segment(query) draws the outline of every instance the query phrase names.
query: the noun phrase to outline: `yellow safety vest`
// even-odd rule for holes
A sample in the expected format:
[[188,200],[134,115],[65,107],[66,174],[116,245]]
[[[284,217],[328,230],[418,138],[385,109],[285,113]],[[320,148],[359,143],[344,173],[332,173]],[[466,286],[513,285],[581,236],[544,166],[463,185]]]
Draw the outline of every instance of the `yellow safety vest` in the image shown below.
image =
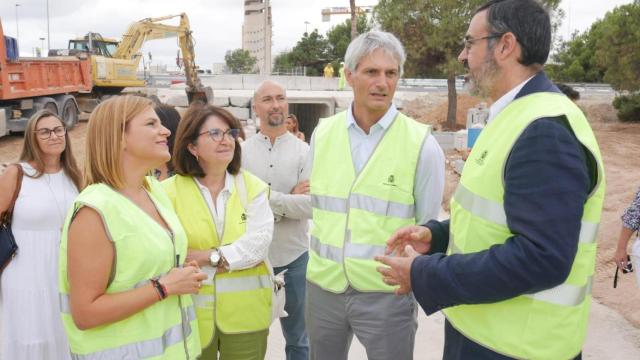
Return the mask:
[[563,284],[540,292],[523,295],[497,303],[455,306],[444,310],[445,315],[454,327],[467,337],[487,348],[510,357],[526,359],[573,359],[581,350],[585,337],[589,312],[596,251],[596,235],[601,215],[605,190],[604,169],[598,145],[590,127],[580,109],[563,95],[554,93],[536,93],[518,99],[509,104],[481,133],[465,165],[459,185],[451,201],[450,243],[448,254],[467,254],[485,250],[496,244],[501,244],[514,235],[507,225],[504,207],[504,168],[513,145],[528,125],[539,118],[564,116],[579,142],[587,148],[597,162],[598,179],[597,184],[585,203],[577,253],[569,275]]
[[393,292],[393,287],[384,284],[375,269],[379,264],[373,260],[374,256],[383,254],[387,240],[394,231],[405,225],[415,224],[414,179],[421,148],[430,131],[429,127],[399,113],[385,133],[367,163],[359,173],[354,169],[346,124],[346,113],[342,112],[330,118],[321,120],[316,130],[311,179],[311,188],[313,221],[307,279],[326,290],[336,293],[344,292],[349,284],[358,291]]
[[150,278],[166,274],[175,266],[177,254],[183,262],[186,256],[187,246],[186,235],[161,186],[155,179],[148,178],[150,189],[149,193],[158,211],[172,231],[173,237],[152,218],[123,195],[104,184],[95,184],[88,187],[77,197],[64,225],[61,242],[59,261],[59,283],[62,319],[69,341],[72,357],[79,360],[108,359],[196,359],[201,353],[194,306],[190,295],[170,296],[125,319],[86,330],[78,330],[71,316],[67,267],[67,237],[69,225],[78,210],[84,206],[90,207],[101,215],[108,237],[113,243],[115,251],[113,277],[106,289],[107,294],[121,293],[148,284]]
[[[272,283],[265,262],[253,268],[217,274],[204,283],[200,291],[194,298],[202,348],[207,348],[212,340],[216,326],[225,334],[254,332],[267,329],[271,322],[271,303]],[[243,207],[235,186],[225,207],[225,220],[222,239],[219,239],[211,213],[193,177],[175,175],[162,183],[187,233],[189,248],[201,250],[216,248],[233,243],[246,232],[246,211]],[[255,176],[242,170],[238,176],[243,176],[249,202],[260,194],[268,190],[267,185]]]

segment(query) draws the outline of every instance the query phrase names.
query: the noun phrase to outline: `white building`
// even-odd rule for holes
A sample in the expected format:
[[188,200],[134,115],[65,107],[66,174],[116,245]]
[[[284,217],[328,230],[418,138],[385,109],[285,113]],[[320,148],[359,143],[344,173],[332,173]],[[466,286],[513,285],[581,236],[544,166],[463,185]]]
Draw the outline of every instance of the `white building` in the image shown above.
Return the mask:
[[249,51],[253,57],[257,59],[257,67],[261,75],[270,75],[272,66],[271,54],[272,38],[272,20],[270,0],[244,0],[244,21],[242,29],[242,48]]

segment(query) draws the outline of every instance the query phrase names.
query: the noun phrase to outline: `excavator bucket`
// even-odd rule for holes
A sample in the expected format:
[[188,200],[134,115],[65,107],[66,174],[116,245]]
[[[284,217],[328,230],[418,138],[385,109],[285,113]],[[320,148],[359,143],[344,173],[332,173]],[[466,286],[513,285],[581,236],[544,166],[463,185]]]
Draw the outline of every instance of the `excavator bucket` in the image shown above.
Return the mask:
[[188,97],[188,103],[191,104],[195,101],[201,101],[207,104],[213,105],[213,90],[210,86],[205,86],[198,89],[186,89],[187,99]]

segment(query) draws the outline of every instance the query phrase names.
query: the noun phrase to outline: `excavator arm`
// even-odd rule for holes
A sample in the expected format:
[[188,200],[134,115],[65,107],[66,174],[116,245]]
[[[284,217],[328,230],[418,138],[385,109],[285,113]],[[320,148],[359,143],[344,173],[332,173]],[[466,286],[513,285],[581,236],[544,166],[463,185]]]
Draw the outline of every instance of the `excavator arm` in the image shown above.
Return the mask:
[[[149,18],[143,19],[130,25],[128,30],[123,36],[122,40],[113,56],[115,58],[131,60],[136,58],[138,53],[146,41],[165,38],[178,37],[179,46],[182,53],[186,80],[186,91],[189,103],[198,100],[208,103],[212,103],[213,99],[213,90],[209,87],[203,86],[198,76],[195,60],[194,42],[187,15],[184,13],[154,18]],[[163,24],[159,22],[171,19],[176,17],[180,17],[180,23],[176,26]]]

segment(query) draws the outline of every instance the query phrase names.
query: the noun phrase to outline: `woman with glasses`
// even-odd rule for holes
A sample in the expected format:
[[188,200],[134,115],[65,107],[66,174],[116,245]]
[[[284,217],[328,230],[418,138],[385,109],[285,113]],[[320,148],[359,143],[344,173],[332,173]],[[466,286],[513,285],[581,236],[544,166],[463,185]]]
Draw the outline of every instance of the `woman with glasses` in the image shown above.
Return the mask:
[[28,121],[25,131],[20,163],[7,168],[0,180],[0,213],[8,209],[20,175],[18,165],[23,171],[22,181],[13,214],[12,229],[18,248],[17,254],[5,269],[1,276],[2,326],[3,331],[1,352],[3,359],[70,359],[68,345],[59,314],[59,300],[57,283],[58,251],[61,230],[67,211],[81,188],[81,175],[74,158],[64,124],[58,116],[46,110],[42,110],[33,115]]
[[272,237],[273,217],[268,201],[268,186],[252,174],[240,169],[241,149],[237,140],[240,130],[240,122],[225,110],[214,106],[198,105],[189,109],[179,124],[174,148],[173,161],[177,175],[164,181],[163,184],[187,233],[189,244],[187,259],[196,262],[209,277],[198,294],[194,298],[203,353],[201,359],[237,359],[248,360],[265,358],[268,329],[271,322],[271,301],[272,285],[267,266],[265,262]]

